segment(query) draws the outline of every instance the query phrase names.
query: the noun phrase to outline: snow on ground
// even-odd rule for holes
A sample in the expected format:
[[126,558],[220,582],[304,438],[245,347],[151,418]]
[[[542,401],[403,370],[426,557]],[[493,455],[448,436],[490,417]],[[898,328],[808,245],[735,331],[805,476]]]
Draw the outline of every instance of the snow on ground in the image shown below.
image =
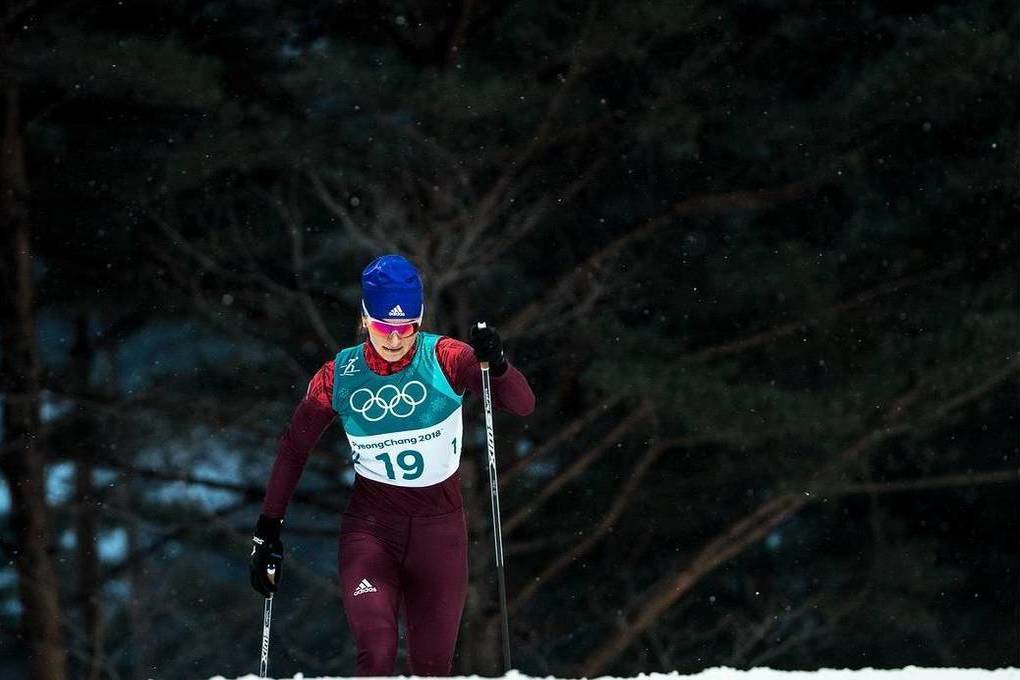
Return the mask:
[[[993,670],[950,668],[925,668],[909,666],[903,669],[883,670],[868,668],[857,670],[821,669],[817,671],[780,671],[767,668],[757,668],[749,670],[739,670],[723,667],[710,668],[693,675],[653,673],[640,675],[626,680],[1020,680],[1020,668],[1006,668]],[[511,670],[502,680],[557,680],[551,676],[538,679]],[[299,674],[290,679],[280,678],[275,680],[344,680],[339,677],[306,678]],[[458,676],[460,680],[498,680],[477,676]],[[259,680],[257,675],[245,675],[236,680]],[[210,680],[227,680],[222,676],[216,676]],[[602,676],[604,680],[618,680],[606,676]]]

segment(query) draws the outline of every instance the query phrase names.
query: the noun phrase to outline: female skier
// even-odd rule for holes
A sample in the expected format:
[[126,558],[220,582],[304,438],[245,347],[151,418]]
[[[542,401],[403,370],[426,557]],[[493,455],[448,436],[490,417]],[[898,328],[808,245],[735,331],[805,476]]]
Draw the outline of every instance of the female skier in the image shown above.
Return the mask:
[[489,362],[494,406],[523,417],[533,410],[535,398],[524,376],[505,359],[499,334],[492,328],[472,328],[468,344],[420,330],[423,308],[422,282],[412,263],[398,255],[385,255],[372,261],[362,273],[362,323],[368,341],[343,349],[314,375],[279,444],[254,536],[250,564],[251,585],[266,598],[278,588],[283,553],[280,532],[284,514],[310,452],[325,429],[338,414],[352,449],[355,482],[340,526],[339,571],[342,602],[357,645],[356,676],[393,676],[397,644],[397,617],[402,605],[406,617],[410,674],[426,676],[449,675],[467,588],[467,536],[458,469],[462,441],[462,401],[465,391],[481,391],[480,362]]

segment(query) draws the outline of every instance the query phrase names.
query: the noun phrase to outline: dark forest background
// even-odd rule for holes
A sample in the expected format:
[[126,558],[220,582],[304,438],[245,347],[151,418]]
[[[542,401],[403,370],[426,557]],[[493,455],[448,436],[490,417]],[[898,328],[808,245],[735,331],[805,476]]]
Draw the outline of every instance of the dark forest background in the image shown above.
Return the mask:
[[[529,419],[496,416],[515,666],[528,674],[572,676],[731,667],[1002,666],[1020,664],[1020,505],[1018,501],[1018,13],[1014,2],[702,2],[199,0],[101,2],[14,0],[0,10],[3,129],[0,182],[2,378],[0,676],[44,679],[236,676],[257,671],[262,602],[246,582],[250,537],[277,442],[313,371],[354,339],[361,269],[379,253],[403,252],[424,272],[429,330],[462,338],[476,319],[496,325],[539,398]],[[335,589],[336,531],[351,479],[346,441],[335,424],[319,442],[288,512],[286,576],[274,610],[271,675],[349,675],[355,651]],[[499,639],[481,412],[477,398],[468,407],[463,471],[472,532],[471,583],[455,671],[499,674]]]

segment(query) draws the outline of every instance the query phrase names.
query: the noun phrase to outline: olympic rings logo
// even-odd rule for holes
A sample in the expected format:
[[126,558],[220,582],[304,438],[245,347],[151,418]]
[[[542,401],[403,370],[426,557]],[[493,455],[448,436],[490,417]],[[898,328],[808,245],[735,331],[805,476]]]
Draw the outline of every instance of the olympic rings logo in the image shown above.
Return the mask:
[[406,418],[414,413],[416,406],[424,402],[427,395],[427,389],[422,382],[415,380],[409,382],[400,389],[393,385],[383,385],[375,394],[368,388],[360,388],[351,395],[349,403],[354,412],[361,415],[370,422],[376,422],[382,419],[389,413],[398,418]]

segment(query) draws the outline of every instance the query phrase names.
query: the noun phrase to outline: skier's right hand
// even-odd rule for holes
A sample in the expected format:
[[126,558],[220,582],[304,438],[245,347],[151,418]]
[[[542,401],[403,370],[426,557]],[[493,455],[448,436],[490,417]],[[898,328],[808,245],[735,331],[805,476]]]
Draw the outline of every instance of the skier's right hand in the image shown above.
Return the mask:
[[250,574],[252,587],[266,598],[276,591],[280,580],[282,571],[283,547],[280,537],[282,518],[271,518],[264,515],[260,515],[257,522],[253,538],[253,545],[250,557]]

